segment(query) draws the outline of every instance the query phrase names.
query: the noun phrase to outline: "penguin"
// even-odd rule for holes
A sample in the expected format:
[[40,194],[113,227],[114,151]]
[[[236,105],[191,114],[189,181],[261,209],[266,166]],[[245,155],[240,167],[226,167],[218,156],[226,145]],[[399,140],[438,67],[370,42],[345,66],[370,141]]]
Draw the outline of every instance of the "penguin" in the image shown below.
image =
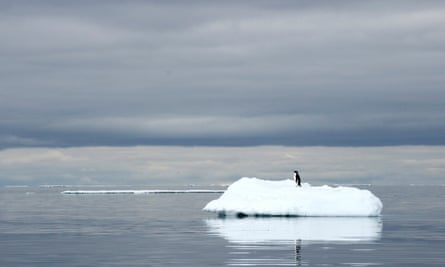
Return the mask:
[[301,187],[301,179],[297,170],[295,170],[294,173],[294,181],[295,181],[297,185]]

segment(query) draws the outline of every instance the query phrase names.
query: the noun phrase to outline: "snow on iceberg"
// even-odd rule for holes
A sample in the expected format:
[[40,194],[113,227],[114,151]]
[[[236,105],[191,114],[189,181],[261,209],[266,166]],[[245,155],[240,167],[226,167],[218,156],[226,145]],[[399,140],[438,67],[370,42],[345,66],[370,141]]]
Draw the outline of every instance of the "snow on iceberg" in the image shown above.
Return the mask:
[[305,183],[301,187],[297,187],[295,183],[290,180],[272,181],[244,177],[230,185],[224,194],[219,198],[208,203],[204,208],[205,211],[215,212],[225,215],[249,215],[272,216],[379,216],[383,205],[379,198],[369,191],[351,187],[345,187],[315,186]]

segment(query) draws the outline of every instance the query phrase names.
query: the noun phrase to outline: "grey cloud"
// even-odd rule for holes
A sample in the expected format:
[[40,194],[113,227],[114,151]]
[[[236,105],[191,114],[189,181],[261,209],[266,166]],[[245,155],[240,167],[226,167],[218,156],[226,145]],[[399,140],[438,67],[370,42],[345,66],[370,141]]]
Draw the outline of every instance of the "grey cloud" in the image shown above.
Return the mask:
[[0,56],[8,63],[0,65],[0,137],[0,147],[29,146],[140,145],[172,144],[185,145],[258,145],[269,144],[292,145],[375,145],[444,144],[444,86],[445,4],[439,1],[374,1],[370,2],[294,1],[275,3],[268,1],[251,3],[235,1],[212,3],[205,1],[106,1],[61,3],[57,1],[15,1],[0,10]]

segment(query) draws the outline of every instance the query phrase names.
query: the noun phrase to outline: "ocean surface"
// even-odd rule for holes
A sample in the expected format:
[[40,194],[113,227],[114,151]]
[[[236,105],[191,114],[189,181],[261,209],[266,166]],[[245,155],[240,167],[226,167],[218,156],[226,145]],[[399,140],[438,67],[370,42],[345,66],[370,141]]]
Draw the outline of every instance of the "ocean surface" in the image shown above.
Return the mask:
[[[445,186],[360,186],[370,190],[382,200],[384,207],[382,217],[376,218],[221,218],[214,214],[201,211],[207,202],[219,197],[220,193],[193,193],[69,195],[60,193],[66,190],[117,190],[190,189],[183,187],[0,187],[0,266],[310,266],[445,266]],[[224,189],[219,187],[193,188],[191,189]]]

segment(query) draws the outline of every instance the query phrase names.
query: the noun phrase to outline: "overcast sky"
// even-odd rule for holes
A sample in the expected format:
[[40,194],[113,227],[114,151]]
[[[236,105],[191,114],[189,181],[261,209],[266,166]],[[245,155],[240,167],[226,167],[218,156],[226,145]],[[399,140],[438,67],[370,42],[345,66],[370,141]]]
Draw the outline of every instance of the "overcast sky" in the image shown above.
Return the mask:
[[348,146],[445,144],[445,2],[441,1],[25,1],[0,1],[0,130],[0,147],[42,146],[141,145],[307,145]]
[[[344,147],[362,147],[416,145],[445,146],[445,1],[110,1],[0,1],[0,147],[2,156],[14,151],[24,156],[31,152],[18,148],[40,147],[44,149],[70,147],[87,151],[90,147],[173,146],[187,146],[191,154],[195,146],[203,146],[203,150],[218,147],[246,148],[263,145],[287,148],[305,146]],[[436,151],[427,157],[441,160]]]

